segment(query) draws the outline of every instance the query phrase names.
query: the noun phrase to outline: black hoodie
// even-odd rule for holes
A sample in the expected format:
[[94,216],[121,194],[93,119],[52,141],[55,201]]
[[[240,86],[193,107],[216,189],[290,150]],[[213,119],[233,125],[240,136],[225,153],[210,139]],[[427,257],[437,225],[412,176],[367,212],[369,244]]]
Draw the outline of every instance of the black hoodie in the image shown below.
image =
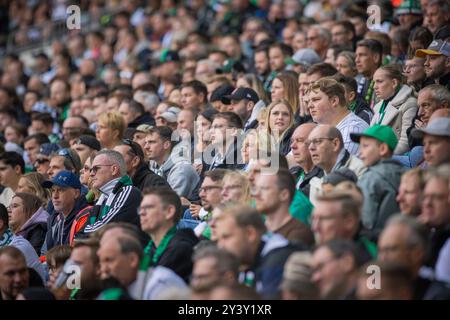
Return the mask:
[[169,186],[166,180],[153,172],[148,167],[146,163],[142,162],[138,168],[136,172],[132,178],[133,186],[137,188],[142,191],[148,187],[169,187]]
[[130,123],[129,123],[128,127],[131,128],[137,128],[138,126],[142,124],[155,125],[155,119],[147,112],[145,112],[145,113],[139,116]]
[[[187,283],[189,283],[189,278],[192,272],[193,264],[192,260],[193,248],[199,241],[192,229],[185,228],[187,229],[178,229],[173,237],[170,241],[166,249],[156,263],[157,265],[166,267],[172,270]],[[153,245],[149,253],[151,258],[152,257],[156,249]]]

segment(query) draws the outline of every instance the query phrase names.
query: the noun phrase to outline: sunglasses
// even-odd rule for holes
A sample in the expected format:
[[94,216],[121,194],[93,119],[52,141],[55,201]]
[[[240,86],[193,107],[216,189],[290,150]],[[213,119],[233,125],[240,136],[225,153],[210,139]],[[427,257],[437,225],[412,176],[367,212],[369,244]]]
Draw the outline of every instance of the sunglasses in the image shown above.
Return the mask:
[[76,167],[75,162],[68,148],[64,148],[64,149],[59,150],[57,154],[66,158],[69,159],[73,166],[73,168],[77,168],[77,165]]
[[90,168],[89,172],[94,174],[95,175],[101,167],[111,166],[114,164],[110,164],[108,165],[98,165],[94,166],[91,168]]

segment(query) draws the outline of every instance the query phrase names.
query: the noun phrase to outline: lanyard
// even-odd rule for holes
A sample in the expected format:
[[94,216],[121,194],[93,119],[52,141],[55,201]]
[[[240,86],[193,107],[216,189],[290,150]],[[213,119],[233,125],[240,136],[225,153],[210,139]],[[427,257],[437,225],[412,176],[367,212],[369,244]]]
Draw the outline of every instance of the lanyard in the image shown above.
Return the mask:
[[383,100],[382,103],[382,105],[380,109],[380,117],[377,123],[377,124],[381,125],[384,118],[386,113],[386,109],[388,102],[387,100]]
[[154,253],[150,259],[150,252],[154,245],[154,241],[150,239],[150,241],[144,250],[144,255],[143,259],[141,263],[140,270],[144,270],[148,269],[149,266],[155,266],[157,263],[161,255],[163,254],[172,238],[175,236],[176,230],[176,226],[173,226],[166,234],[161,241],[159,245],[156,249]]

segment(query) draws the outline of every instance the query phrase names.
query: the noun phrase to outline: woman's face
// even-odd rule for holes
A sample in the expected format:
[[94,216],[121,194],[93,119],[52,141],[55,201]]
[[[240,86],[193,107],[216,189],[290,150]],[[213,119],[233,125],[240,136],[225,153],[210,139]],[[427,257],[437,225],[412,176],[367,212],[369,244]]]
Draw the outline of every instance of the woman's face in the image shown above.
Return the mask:
[[239,88],[249,88],[251,87],[249,83],[243,78],[242,77],[238,79],[236,83],[236,87]]
[[242,186],[238,180],[239,179],[230,178],[226,178],[228,179],[224,179],[224,182],[222,192],[222,200],[225,201],[240,201],[243,194]]
[[30,193],[34,194],[36,192],[30,186],[26,178],[22,177],[19,180],[18,184],[18,188],[17,188],[16,192],[26,193]]
[[115,132],[103,122],[99,121],[96,131],[96,137],[98,141],[99,141],[102,147],[109,145],[112,140],[113,140],[115,136]]
[[386,72],[380,69],[378,69],[375,73],[373,78],[374,82],[374,90],[377,97],[379,99],[383,100],[387,99],[391,97],[395,94],[395,90],[397,86],[397,81],[392,79],[387,76]]
[[272,83],[271,95],[272,101],[274,101],[279,100],[284,98],[284,87],[282,82],[277,78],[275,78]]
[[210,139],[209,130],[211,126],[211,122],[203,116],[199,115],[197,118],[196,123],[196,129],[197,137],[199,137],[203,142],[210,141]]
[[8,208],[9,226],[14,230],[19,230],[21,226],[25,223],[27,219],[26,218],[23,205],[23,200],[19,197],[15,196],[12,200],[9,207]]
[[288,129],[290,122],[290,113],[287,105],[281,104],[277,104],[271,109],[269,117],[269,126],[272,132],[277,131],[278,131],[278,134],[282,134],[286,129]]
[[348,60],[342,56],[338,56],[336,60],[336,67],[339,73],[340,73],[345,76],[350,77],[354,77],[355,75],[352,69]]

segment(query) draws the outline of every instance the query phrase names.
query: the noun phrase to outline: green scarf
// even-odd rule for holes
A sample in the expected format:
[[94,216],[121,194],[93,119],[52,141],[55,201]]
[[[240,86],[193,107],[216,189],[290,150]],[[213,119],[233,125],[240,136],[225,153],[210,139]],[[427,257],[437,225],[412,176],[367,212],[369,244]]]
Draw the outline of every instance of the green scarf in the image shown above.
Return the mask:
[[161,256],[166,250],[169,243],[175,235],[176,231],[176,226],[171,227],[165,235],[151,257],[150,256],[150,252],[155,246],[154,241],[150,239],[150,241],[144,250],[144,256],[141,262],[140,266],[140,270],[146,270],[150,266],[156,266],[158,261]]

